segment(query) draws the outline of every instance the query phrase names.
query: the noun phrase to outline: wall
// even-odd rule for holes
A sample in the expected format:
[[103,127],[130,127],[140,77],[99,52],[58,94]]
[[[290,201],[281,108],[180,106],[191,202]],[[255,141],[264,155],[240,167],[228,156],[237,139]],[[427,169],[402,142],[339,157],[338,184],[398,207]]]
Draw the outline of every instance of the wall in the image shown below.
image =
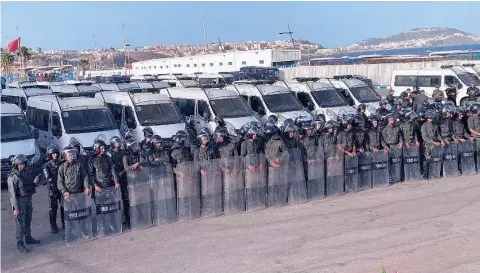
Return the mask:
[[115,70],[109,70],[91,71],[85,71],[86,76],[89,77],[104,76],[123,75],[131,75],[131,73],[132,71],[128,69],[119,69]]
[[341,65],[321,66],[304,66],[293,68],[281,68],[281,77],[285,80],[289,80],[295,77],[332,77],[336,75],[361,75],[372,79],[374,85],[390,85],[391,77],[393,70],[402,69],[434,68],[440,68],[441,65],[457,65],[467,63],[472,63],[478,66],[480,65],[480,61],[445,61],[443,62],[429,62],[407,63],[374,64]]

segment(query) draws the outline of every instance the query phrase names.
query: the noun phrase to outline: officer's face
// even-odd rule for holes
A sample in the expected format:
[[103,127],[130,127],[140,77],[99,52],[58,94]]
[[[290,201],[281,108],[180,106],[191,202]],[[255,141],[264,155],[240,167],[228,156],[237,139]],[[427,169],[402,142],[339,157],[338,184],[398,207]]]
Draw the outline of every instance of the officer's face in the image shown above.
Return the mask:
[[433,119],[429,118],[427,119],[428,123],[432,123],[433,121]]
[[377,121],[373,121],[372,124],[373,127],[377,127],[378,126],[378,122]]
[[155,145],[155,146],[157,149],[161,149],[161,143],[160,142],[156,142]]
[[393,125],[395,121],[393,118],[389,118],[391,119],[388,119],[388,124]]
[[328,128],[328,133],[333,133],[333,128]]
[[56,160],[58,157],[58,153],[52,153],[51,155],[53,160]]
[[105,153],[105,147],[104,146],[100,146],[99,149],[99,154],[102,155]]
[[222,143],[224,142],[224,137],[222,136],[220,136],[217,138],[217,142]]
[[203,145],[205,145],[209,142],[207,142],[207,137],[206,136],[202,136],[201,139],[202,146]]
[[347,124],[347,128],[346,126],[347,130],[349,130],[353,127],[352,126],[351,124]]
[[120,147],[120,143],[115,142],[114,144],[114,148],[117,149],[121,148]]
[[309,136],[311,136],[311,130],[309,129],[306,130],[306,135]]
[[257,139],[257,135],[255,134],[254,133],[251,137],[252,141],[253,140]]
[[21,164],[19,164],[17,165],[18,171],[22,171],[25,167],[25,164],[23,163]]
[[295,133],[292,131],[289,132],[289,137],[292,138],[294,137]]

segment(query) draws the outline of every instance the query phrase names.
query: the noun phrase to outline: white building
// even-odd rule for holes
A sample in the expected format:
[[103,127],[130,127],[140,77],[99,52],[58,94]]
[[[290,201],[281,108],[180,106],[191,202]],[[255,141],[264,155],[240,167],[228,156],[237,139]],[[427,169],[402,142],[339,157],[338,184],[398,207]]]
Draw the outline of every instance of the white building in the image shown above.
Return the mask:
[[298,67],[301,59],[301,50],[283,50],[267,49],[263,50],[239,51],[183,57],[156,59],[140,62],[136,62],[132,64],[132,74],[137,75],[150,74],[154,75],[161,74],[177,73],[192,74],[196,72],[209,73],[229,72],[238,71],[241,67],[248,66],[275,67],[279,68],[294,67]]

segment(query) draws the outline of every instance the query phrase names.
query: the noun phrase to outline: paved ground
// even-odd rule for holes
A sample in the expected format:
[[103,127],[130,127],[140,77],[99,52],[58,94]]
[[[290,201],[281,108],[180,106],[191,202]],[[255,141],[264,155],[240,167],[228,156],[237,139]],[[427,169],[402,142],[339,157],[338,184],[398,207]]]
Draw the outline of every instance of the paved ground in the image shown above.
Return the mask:
[[75,247],[66,247],[58,235],[48,234],[46,189],[42,188],[35,196],[33,228],[33,236],[42,240],[42,245],[33,248],[33,253],[21,256],[14,248],[12,216],[8,210],[7,192],[2,191],[2,268],[2,272],[116,272],[204,272],[208,273],[243,272],[311,272],[380,273],[383,266],[388,272],[411,273],[417,272],[454,273],[480,273],[480,189],[479,176],[428,182],[403,183],[384,189],[376,189],[335,198],[329,198],[300,205],[266,209],[262,211],[208,219],[201,219],[152,228],[138,232],[129,232],[112,238],[100,239]]

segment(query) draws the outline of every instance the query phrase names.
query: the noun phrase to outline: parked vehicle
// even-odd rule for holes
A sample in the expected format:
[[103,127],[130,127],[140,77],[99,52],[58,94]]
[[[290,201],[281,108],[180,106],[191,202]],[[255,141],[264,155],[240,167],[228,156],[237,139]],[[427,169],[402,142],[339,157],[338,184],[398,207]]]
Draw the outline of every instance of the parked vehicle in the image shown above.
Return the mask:
[[362,80],[351,77],[340,76],[336,76],[332,79],[322,79],[322,81],[327,81],[333,84],[341,93],[346,99],[350,106],[357,108],[360,104],[364,104],[367,108],[365,113],[368,115],[375,114],[377,109],[380,107],[380,102],[382,98],[376,91]]

